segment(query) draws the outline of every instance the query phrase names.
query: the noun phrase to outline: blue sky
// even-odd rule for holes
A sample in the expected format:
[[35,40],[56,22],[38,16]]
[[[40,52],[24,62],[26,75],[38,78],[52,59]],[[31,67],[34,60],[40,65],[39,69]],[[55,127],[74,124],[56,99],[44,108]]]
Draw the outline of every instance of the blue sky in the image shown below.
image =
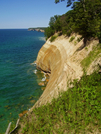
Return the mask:
[[13,28],[21,28],[38,27],[47,27],[49,22],[50,18],[51,17],[55,15],[61,15],[67,12],[70,8],[67,8],[66,5],[66,1],[56,4],[53,2],[56,0],[0,0],[0,29]]

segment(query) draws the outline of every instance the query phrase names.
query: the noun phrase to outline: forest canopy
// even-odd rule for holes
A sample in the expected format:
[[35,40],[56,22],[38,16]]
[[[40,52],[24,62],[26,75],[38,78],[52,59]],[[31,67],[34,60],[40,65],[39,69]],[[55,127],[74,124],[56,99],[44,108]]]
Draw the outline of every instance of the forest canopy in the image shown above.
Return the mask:
[[[67,0],[67,6],[68,6],[72,5],[71,10],[68,11],[68,12],[61,16],[56,15],[50,18],[49,25],[49,26],[50,27],[46,28],[45,33],[46,37],[48,38],[53,35],[57,32],[60,32],[62,34],[67,34],[65,35],[69,36],[74,32],[79,34],[82,35],[83,38],[87,38],[88,39],[92,37],[96,37],[100,40],[98,41],[101,42],[101,0],[77,0],[79,1],[71,0]],[[60,2],[59,0],[55,0],[56,3]],[[61,0],[63,1],[65,0]]]

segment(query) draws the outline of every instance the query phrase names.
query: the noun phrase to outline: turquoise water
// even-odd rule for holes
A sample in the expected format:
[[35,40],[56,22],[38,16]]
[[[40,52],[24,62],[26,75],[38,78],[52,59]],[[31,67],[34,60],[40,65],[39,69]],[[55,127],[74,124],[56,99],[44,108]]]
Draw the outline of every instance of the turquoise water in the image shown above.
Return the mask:
[[[13,30],[8,29],[2,30],[1,28],[0,33],[0,132],[1,134],[5,132],[8,125],[10,121],[16,121],[18,117],[18,114],[25,110],[26,110],[30,109],[34,104],[34,100],[36,100],[36,102],[42,93],[41,87],[39,86],[38,85],[39,77],[33,72],[36,68],[34,64],[30,64],[35,61],[39,50],[45,42],[44,33],[39,32],[35,31],[29,31],[26,29],[11,29]],[[43,77],[40,73],[40,71],[38,76]]]

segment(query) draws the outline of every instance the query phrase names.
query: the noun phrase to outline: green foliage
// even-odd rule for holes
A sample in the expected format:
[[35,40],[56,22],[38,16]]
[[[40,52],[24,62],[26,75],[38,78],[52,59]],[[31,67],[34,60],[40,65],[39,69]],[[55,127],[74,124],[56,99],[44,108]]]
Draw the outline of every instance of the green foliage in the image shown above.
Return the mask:
[[77,40],[79,43],[82,39],[82,36],[81,38],[77,38]]
[[[98,37],[100,43],[101,41],[101,9],[101,1],[99,0],[93,0],[91,3],[91,0],[77,0],[80,2],[73,2],[76,0],[67,0],[67,4],[68,6],[72,4],[72,10],[69,11],[65,14],[61,16],[57,16],[51,17],[49,24],[50,29],[47,29],[53,32],[51,32],[50,33],[52,34],[47,34],[47,30],[46,33],[46,37],[48,35],[48,37],[52,36],[54,33],[60,31],[64,34],[68,36],[70,36],[72,32],[78,33],[78,34],[82,35],[82,37],[86,39],[86,40],[92,37]],[[54,2],[57,3],[61,1],[57,0]],[[85,43],[86,45],[86,42]]]
[[72,36],[69,41],[70,42],[72,42],[75,38],[76,37]]
[[50,40],[52,43],[58,36],[55,35],[51,37]]
[[101,48],[99,44],[98,45],[94,47],[92,51],[90,52],[88,56],[81,61],[81,65],[86,69],[88,68],[92,61],[96,60],[94,59],[100,57],[100,55],[99,55],[101,52]]
[[70,29],[66,34],[68,37],[72,34],[72,31]]
[[49,26],[54,29],[55,27],[55,23],[59,16],[58,15],[54,15],[54,17],[51,17],[49,22]]
[[59,17],[60,16],[56,15],[55,16],[50,18],[49,25],[50,26],[45,29],[45,33],[44,33],[47,38],[52,37],[50,36],[54,35],[54,33],[61,30]]
[[54,25],[55,27],[55,31],[57,32],[62,30],[60,17],[58,17]]
[[[69,7],[69,6],[73,5],[72,8],[73,8],[75,3],[73,2],[76,0],[67,0],[67,5],[65,6]],[[55,1],[56,4],[60,2],[61,1],[61,2],[66,0],[56,0]],[[80,1],[82,0],[77,0]]]
[[74,45],[78,44],[77,43],[77,41],[74,41]]
[[[98,5],[97,7],[97,8],[94,8],[93,8],[96,4],[95,0],[94,2],[93,0],[91,4],[90,0],[85,0],[85,3],[79,2],[77,3],[73,11],[74,11],[75,16],[74,19],[76,20],[75,23],[74,27],[73,28],[74,31],[79,33],[80,34],[84,37],[96,37],[97,35],[98,30],[99,31],[100,24],[101,18],[100,20],[99,16],[97,12],[97,9],[98,8],[100,7]],[[98,3],[101,5],[101,4],[100,0]]]
[[88,52],[88,48],[86,47],[85,48]]
[[14,130],[16,125],[13,121],[12,121],[10,129],[10,132]]
[[47,39],[51,36],[54,35],[55,31],[55,30],[50,27],[48,27],[45,29],[45,33],[44,33]]
[[26,123],[22,129],[22,132],[25,134],[32,134],[37,133],[35,134],[44,133],[44,134],[51,133],[76,133],[88,133],[92,131],[93,133],[95,128],[96,129],[100,132],[101,131],[100,127],[101,129],[101,75],[96,72],[89,76],[85,75],[84,75],[78,83],[78,80],[74,80],[73,85],[74,83],[74,88],[71,88],[66,91],[66,92],[61,93],[57,99],[53,99],[51,104],[44,105],[38,108],[34,109],[32,113],[24,119]]

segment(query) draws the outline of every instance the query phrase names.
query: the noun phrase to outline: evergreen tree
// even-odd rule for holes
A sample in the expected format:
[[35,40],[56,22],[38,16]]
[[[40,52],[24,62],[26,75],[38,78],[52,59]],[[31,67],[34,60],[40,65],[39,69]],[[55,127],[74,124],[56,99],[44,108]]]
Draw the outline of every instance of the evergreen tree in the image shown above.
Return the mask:
[[91,0],[85,0],[85,9],[84,7],[82,3],[83,2],[78,2],[75,8],[74,7],[75,17],[75,25],[74,29],[75,33],[76,31],[84,37],[95,37],[97,36],[97,32],[98,32],[100,27],[100,23],[101,19],[100,19],[98,10],[98,6],[95,5],[101,4],[101,3],[99,0],[98,2],[94,0],[92,0],[92,3]]
[[[67,0],[67,7],[71,6],[71,4],[72,6],[75,0]],[[56,4],[60,2],[61,1],[61,2],[66,0],[56,0],[55,1]],[[77,1],[81,1],[83,0],[79,0]]]
[[[100,42],[101,42],[101,0],[77,0],[79,1],[71,0],[67,0],[68,3],[73,5],[72,8],[72,10],[68,11],[65,15],[59,16],[55,15],[55,16],[50,18],[49,25],[49,26],[45,31],[45,35],[48,37],[52,36],[54,33],[59,31],[63,33],[61,34],[65,34],[69,36],[72,32],[74,32],[80,34],[84,39],[84,43],[86,46],[86,40],[87,40],[92,37],[98,37]],[[60,2],[59,0],[55,0],[56,3]],[[60,0],[63,1],[65,0]]]

